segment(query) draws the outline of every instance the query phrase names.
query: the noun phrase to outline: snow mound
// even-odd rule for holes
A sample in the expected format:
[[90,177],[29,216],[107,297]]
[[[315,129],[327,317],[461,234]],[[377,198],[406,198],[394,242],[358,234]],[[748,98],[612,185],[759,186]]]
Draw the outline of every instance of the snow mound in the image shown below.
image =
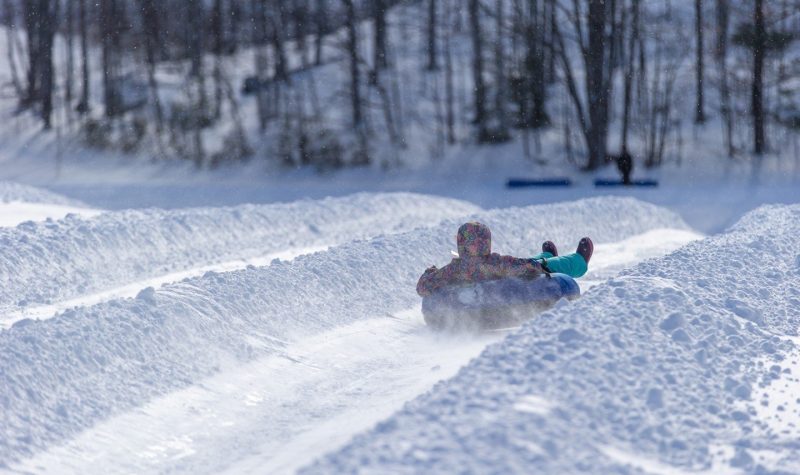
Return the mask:
[[22,202],[27,203],[31,203],[50,204],[77,207],[89,207],[81,202],[43,189],[17,183],[4,181],[0,181],[0,203]]
[[[70,437],[104,418],[138,406],[157,396],[187,386],[217,372],[268,355],[278,355],[289,344],[342,325],[413,307],[420,302],[414,287],[423,268],[447,260],[459,221],[453,220],[434,227],[344,244],[324,252],[302,256],[291,262],[278,261],[269,266],[227,273],[213,273],[155,289],[145,289],[134,299],[117,300],[68,312],[51,319],[39,321],[23,320],[0,334],[0,397],[3,407],[0,429],[0,465]],[[589,199],[573,203],[484,212],[473,217],[493,225],[498,251],[531,252],[545,236],[563,240],[586,234],[597,236],[598,242],[622,239],[651,229],[684,226],[677,214],[633,199]]]
[[[725,234],[694,242],[665,257],[647,261],[594,288],[573,304],[564,302],[499,343],[491,346],[449,381],[443,382],[367,433],[357,436],[344,448],[317,461],[304,473],[676,473],[702,471],[709,473],[796,473],[798,466],[780,466],[780,454],[797,453],[796,440],[772,430],[757,414],[756,410],[776,406],[765,389],[773,381],[788,377],[795,347],[787,335],[795,335],[800,321],[800,250],[800,205],[763,207],[746,215]],[[778,451],[770,466],[764,466],[756,455],[759,448]]]
[[472,213],[480,209],[462,201],[411,194],[359,194],[348,197],[272,205],[245,205],[228,208],[205,208],[171,211],[153,209],[110,212],[87,220],[71,214],[62,220],[42,223],[26,222],[12,229],[0,229],[0,314],[37,304],[46,304],[118,286],[130,282],[238,258],[244,259],[292,249],[326,246],[383,233],[397,232],[437,223],[443,219]]

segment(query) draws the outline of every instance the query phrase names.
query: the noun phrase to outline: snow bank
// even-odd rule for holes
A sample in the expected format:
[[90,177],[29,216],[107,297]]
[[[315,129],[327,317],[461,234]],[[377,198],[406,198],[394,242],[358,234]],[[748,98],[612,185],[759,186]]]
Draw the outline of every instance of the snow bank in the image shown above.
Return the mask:
[[[3,407],[0,426],[0,463],[13,460],[66,438],[104,418],[142,404],[152,398],[186,386],[216,372],[267,355],[281,354],[281,348],[327,329],[415,306],[420,302],[414,290],[418,276],[427,265],[444,262],[454,245],[454,233],[460,221],[452,220],[435,227],[354,242],[286,262],[229,273],[210,273],[156,290],[146,289],[135,299],[117,300],[91,307],[72,310],[54,318],[41,321],[23,320],[0,334],[0,403]],[[559,243],[576,242],[583,233],[595,236],[599,242],[619,240],[651,229],[681,226],[680,218],[672,212],[631,199],[590,199],[573,203],[484,212],[476,217],[491,225],[497,241],[496,250],[529,254],[545,236],[557,239]]]
[[45,304],[118,286],[129,282],[239,258],[249,258],[291,249],[333,245],[353,239],[406,230],[437,223],[444,218],[474,213],[479,208],[461,201],[401,193],[397,194],[359,194],[348,197],[272,205],[245,205],[229,208],[207,208],[171,211],[156,210],[134,210],[106,213],[92,219],[69,216],[63,220],[42,223],[26,222],[13,229],[0,229],[0,314],[35,304]]
[[12,227],[26,221],[43,221],[47,219],[60,219],[71,213],[89,217],[101,214],[101,210],[90,208],[78,201],[40,189],[15,183],[0,181],[0,227]]
[[[795,347],[786,335],[797,335],[800,304],[800,205],[763,207],[750,213],[725,234],[691,244],[663,258],[648,261],[595,288],[573,304],[563,303],[532,321],[500,343],[490,347],[452,379],[442,383],[369,432],[355,437],[347,447],[316,462],[305,473],[676,473],[703,470],[713,473],[796,473],[798,467],[780,466],[780,456],[797,452],[797,441],[775,431],[757,417],[756,409],[775,405],[764,388],[774,381],[789,377],[790,355]],[[766,447],[778,453],[771,466],[763,467],[755,452]]]
[[87,207],[82,202],[42,189],[12,182],[0,181],[0,203],[21,202],[30,203],[51,204],[78,207]]

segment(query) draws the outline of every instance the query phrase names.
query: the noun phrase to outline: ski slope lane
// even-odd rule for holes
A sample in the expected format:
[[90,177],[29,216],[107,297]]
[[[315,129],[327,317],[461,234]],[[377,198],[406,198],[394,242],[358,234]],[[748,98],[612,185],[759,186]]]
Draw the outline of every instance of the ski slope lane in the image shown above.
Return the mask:
[[597,286],[573,304],[556,306],[498,344],[491,345],[453,378],[437,386],[338,451],[317,461],[301,473],[527,473],[560,474],[583,473],[798,473],[798,404],[787,404],[787,391],[797,387],[798,352],[795,339],[800,322],[800,256],[796,242],[800,231],[800,205],[763,207],[748,214],[726,233],[692,243],[664,257],[646,261]]
[[42,223],[26,222],[14,228],[0,229],[0,315],[13,315],[0,318],[4,327],[11,324],[30,307],[38,307],[108,290],[134,282],[238,259],[257,258],[291,249],[323,247],[382,234],[389,234],[436,224],[443,219],[472,214],[480,209],[461,201],[403,193],[393,194],[360,194],[346,197],[272,205],[245,205],[229,208],[206,208],[171,211],[156,210],[108,212],[89,220],[70,214],[66,219]]
[[[447,221],[432,228],[352,242],[287,262],[274,262],[270,266],[225,273],[212,273],[155,289],[145,289],[134,299],[117,300],[68,311],[56,317],[42,321],[22,320],[0,334],[0,398],[3,404],[0,440],[0,463],[9,463],[63,442],[102,421],[212,376],[230,371],[261,358],[278,355],[289,346],[358,321],[412,308],[420,303],[414,289],[422,268],[447,261],[459,220]],[[610,198],[484,212],[474,216],[492,226],[497,250],[520,255],[531,254],[545,236],[565,246],[588,233],[600,244],[617,241],[658,228],[687,229],[679,217],[670,211],[631,199]],[[542,216],[560,216],[556,223],[546,223]]]

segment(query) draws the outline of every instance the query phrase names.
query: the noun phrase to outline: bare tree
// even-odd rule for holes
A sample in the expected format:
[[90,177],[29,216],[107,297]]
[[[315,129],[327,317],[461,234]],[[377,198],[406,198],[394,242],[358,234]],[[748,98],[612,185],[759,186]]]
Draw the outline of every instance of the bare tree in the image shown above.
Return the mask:
[[754,19],[753,44],[752,48],[753,56],[753,67],[751,97],[751,114],[753,118],[754,138],[754,154],[761,155],[765,152],[766,145],[763,102],[763,84],[764,64],[767,42],[763,0],[754,0]]
[[730,17],[730,11],[729,0],[716,0],[716,29],[715,58],[718,66],[719,76],[720,109],[723,120],[724,128],[725,142],[729,157],[733,157],[735,152],[733,140],[733,119],[727,63],[728,55],[728,44]]
[[428,0],[427,36],[427,54],[428,58],[427,65],[427,70],[434,71],[438,69],[437,56],[437,36],[436,32],[437,28],[437,7],[437,0]]
[[88,21],[86,7],[87,0],[77,0],[79,8],[80,37],[82,65],[81,69],[82,85],[80,99],[76,109],[80,114],[86,114],[89,110],[90,79],[89,70],[88,39]]
[[345,25],[347,33],[346,44],[346,48],[349,60],[350,76],[350,90],[352,121],[352,126],[357,136],[359,142],[355,157],[351,164],[356,165],[365,165],[369,163],[369,156],[367,152],[366,136],[361,91],[358,43],[357,20],[355,6],[353,0],[341,0],[345,8]]
[[54,37],[57,26],[58,10],[59,4],[58,0],[39,0],[40,6],[39,12],[42,16],[39,23],[40,31],[39,48],[40,70],[41,78],[40,82],[39,99],[41,102],[41,116],[46,129],[50,129],[53,109],[54,69],[53,60],[53,51]]
[[371,0],[373,10],[374,32],[374,59],[373,64],[375,75],[388,67],[387,46],[387,35],[386,12],[387,6],[385,0]]
[[505,31],[504,20],[504,7],[505,5],[503,0],[496,0],[495,6],[496,32],[494,57],[495,55],[495,114],[497,122],[497,129],[492,132],[492,140],[496,142],[506,141],[510,139],[509,128],[506,109],[506,104],[508,99],[506,93],[507,89],[505,69],[505,59],[504,36]]
[[101,0],[100,23],[100,30],[102,46],[102,57],[105,115],[109,118],[114,117],[122,113],[122,106],[119,88],[121,69],[121,29],[120,25],[122,14],[120,0]]
[[[607,4],[604,0],[589,0],[585,18],[580,6],[582,2],[573,2],[574,9],[569,17],[586,73],[585,81],[586,91],[586,106],[582,101],[569,58],[569,54],[562,34],[556,22],[554,26],[554,35],[558,43],[558,52],[570,96],[580,123],[587,149],[588,159],[585,169],[592,170],[600,166],[606,159],[609,111],[609,102],[612,84],[610,80],[613,61],[609,61],[607,47],[606,23],[612,15],[608,15]],[[584,36],[584,24],[589,33]]]
[[636,59],[636,46],[639,42],[640,4],[640,0],[631,0],[631,17],[627,39],[627,51],[625,55],[623,89],[623,110],[621,148],[621,153],[625,155],[629,154],[628,143],[628,135],[630,123],[632,93],[635,70]]
[[322,65],[322,49],[325,36],[328,34],[329,27],[327,5],[327,0],[316,0],[316,6],[314,15],[315,23],[315,65]]
[[160,39],[159,16],[157,8],[154,0],[138,0],[140,14],[141,12],[144,37],[145,55],[147,67],[148,83],[156,121],[156,130],[159,135],[163,132],[163,114],[156,75],[157,62],[160,55],[157,49],[161,43]]
[[478,141],[482,143],[490,141],[490,136],[486,106],[487,89],[484,78],[483,39],[481,31],[481,21],[480,0],[468,0],[468,11],[471,30],[471,34],[473,50],[473,69],[474,91],[474,121],[478,130]]
[[28,63],[25,94],[22,99],[21,104],[21,108],[29,107],[37,101],[39,86],[41,61],[40,56],[41,45],[40,26],[42,14],[39,0],[32,0],[24,3],[24,18],[27,40]]
[[703,55],[704,51],[703,32],[703,23],[702,0],[695,0],[695,16],[696,50],[696,90],[695,113],[694,121],[699,124],[705,122],[706,118],[704,108],[704,64]]
[[74,49],[73,45],[74,33],[74,0],[65,0],[66,18],[66,48],[67,56],[65,90],[65,100],[67,109],[71,109],[73,95],[74,73]]

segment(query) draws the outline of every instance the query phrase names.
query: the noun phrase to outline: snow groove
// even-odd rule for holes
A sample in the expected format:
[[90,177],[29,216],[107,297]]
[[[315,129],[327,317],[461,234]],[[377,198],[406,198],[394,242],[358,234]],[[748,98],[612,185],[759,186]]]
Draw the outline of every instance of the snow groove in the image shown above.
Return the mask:
[[[746,215],[725,234],[694,242],[665,257],[647,261],[596,287],[573,304],[563,303],[497,344],[490,346],[455,377],[440,384],[373,429],[354,438],[345,448],[319,460],[302,473],[643,473],[666,467],[676,473],[796,473],[800,466],[796,457],[777,458],[769,451],[800,436],[796,423],[790,432],[773,429],[758,412],[769,409],[779,420],[800,421],[800,407],[779,405],[783,399],[771,400],[767,387],[775,381],[792,378],[797,355],[792,339],[800,325],[800,276],[796,264],[800,226],[800,205],[763,207]],[[519,411],[520,402],[532,397],[550,407],[550,411]]]
[[[45,321],[24,320],[0,334],[0,402],[3,407],[0,429],[0,464],[15,460],[69,437],[103,419],[142,404],[155,397],[187,386],[207,376],[281,350],[285,345],[358,320],[411,307],[419,302],[414,290],[420,271],[432,263],[442,263],[452,248],[457,221],[451,220],[431,228],[344,244],[327,251],[268,266],[227,273],[210,272],[201,277],[141,292],[136,299],[116,300],[86,308],[79,308]],[[670,211],[630,199],[604,198],[569,203],[483,212],[475,216],[492,226],[499,251],[523,254],[532,252],[545,236],[561,242],[576,242],[581,235],[590,234],[599,242],[620,240],[631,235],[666,226],[681,227],[682,220]]]
[[476,212],[479,208],[461,201],[402,193],[398,194],[359,194],[348,197],[272,205],[246,205],[228,208],[204,208],[172,211],[154,210],[109,212],[88,220],[71,215],[62,220],[41,223],[27,222],[10,229],[0,229],[0,315],[34,305],[42,305],[112,288],[134,281],[235,259],[259,257],[293,248],[307,248],[331,245],[384,233],[393,233],[437,223],[442,219]]

